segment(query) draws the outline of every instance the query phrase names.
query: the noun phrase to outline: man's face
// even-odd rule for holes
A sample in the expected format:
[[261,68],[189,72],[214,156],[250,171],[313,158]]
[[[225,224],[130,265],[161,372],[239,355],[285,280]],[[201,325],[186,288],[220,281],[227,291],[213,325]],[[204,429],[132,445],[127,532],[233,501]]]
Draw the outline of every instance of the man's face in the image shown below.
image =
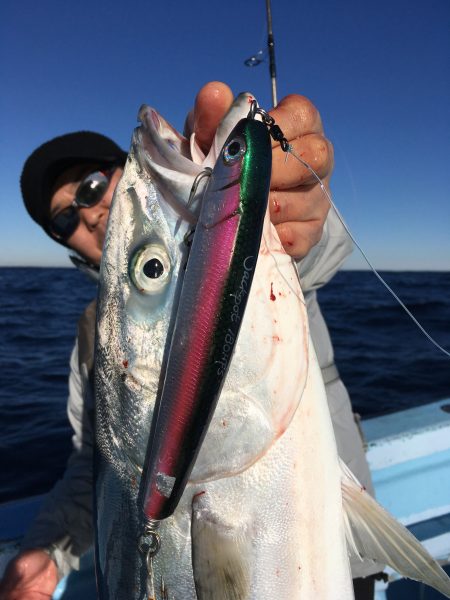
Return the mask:
[[[111,201],[115,189],[124,170],[119,167],[114,172],[105,193],[100,201],[94,206],[87,208],[79,207],[79,225],[71,235],[65,241],[71,248],[94,264],[99,265],[100,263]],[[50,204],[50,216],[52,217],[64,209],[70,206],[74,200],[76,192],[81,181],[88,175],[99,168],[97,164],[88,165],[84,164],[69,168],[60,175],[56,181]]]

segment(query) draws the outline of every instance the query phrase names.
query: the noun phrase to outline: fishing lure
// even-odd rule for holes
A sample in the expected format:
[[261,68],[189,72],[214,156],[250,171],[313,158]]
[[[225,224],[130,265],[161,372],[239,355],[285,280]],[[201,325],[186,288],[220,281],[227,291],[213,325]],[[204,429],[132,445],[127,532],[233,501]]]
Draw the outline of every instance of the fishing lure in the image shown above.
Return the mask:
[[173,513],[184,490],[218,400],[242,321],[257,260],[270,187],[272,153],[268,126],[256,118],[257,110],[255,100],[247,118],[240,120],[227,139],[209,178],[197,224],[193,235],[168,356],[164,381],[154,415],[143,476],[142,508],[147,527],[142,546],[148,547],[147,560],[157,552],[159,542],[156,535],[157,523]]

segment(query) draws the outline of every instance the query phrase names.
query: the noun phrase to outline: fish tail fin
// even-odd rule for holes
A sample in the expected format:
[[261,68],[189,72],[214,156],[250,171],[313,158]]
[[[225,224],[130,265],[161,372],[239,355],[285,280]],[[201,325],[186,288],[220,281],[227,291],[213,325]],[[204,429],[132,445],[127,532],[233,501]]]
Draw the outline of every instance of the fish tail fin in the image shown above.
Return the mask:
[[194,508],[192,515],[192,524],[191,529],[193,573],[198,600],[245,600],[250,597],[250,571],[249,558],[251,551],[251,539],[241,530],[233,526],[227,527],[217,522],[206,509]]
[[345,464],[341,460],[342,476],[342,493],[344,513],[344,526],[350,554],[358,556],[363,562],[366,558],[374,562],[388,565],[403,576],[408,578],[426,583],[450,598],[450,579],[444,571],[416,538],[373,499],[359,483]]

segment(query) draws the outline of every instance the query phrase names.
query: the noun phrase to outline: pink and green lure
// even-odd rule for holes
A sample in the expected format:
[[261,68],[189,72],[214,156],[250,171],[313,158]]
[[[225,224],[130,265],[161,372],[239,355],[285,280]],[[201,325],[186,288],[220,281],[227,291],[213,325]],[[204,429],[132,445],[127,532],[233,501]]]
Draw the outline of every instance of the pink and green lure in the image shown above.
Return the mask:
[[241,324],[257,260],[270,185],[272,153],[269,132],[266,124],[249,117],[240,121],[227,139],[211,174],[194,234],[182,288],[167,361],[164,382],[155,409],[143,476],[143,510],[146,520],[157,521],[167,518],[173,513],[184,490],[217,403]]

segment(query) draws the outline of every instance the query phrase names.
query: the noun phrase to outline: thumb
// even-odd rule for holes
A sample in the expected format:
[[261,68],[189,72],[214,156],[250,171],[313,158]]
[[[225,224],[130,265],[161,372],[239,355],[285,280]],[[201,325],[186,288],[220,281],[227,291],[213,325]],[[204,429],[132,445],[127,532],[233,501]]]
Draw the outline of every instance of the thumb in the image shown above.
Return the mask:
[[233,94],[230,88],[226,84],[219,82],[209,82],[201,89],[197,95],[191,120],[197,143],[205,154],[208,152],[213,140],[217,128],[220,122],[230,107],[233,101]]

